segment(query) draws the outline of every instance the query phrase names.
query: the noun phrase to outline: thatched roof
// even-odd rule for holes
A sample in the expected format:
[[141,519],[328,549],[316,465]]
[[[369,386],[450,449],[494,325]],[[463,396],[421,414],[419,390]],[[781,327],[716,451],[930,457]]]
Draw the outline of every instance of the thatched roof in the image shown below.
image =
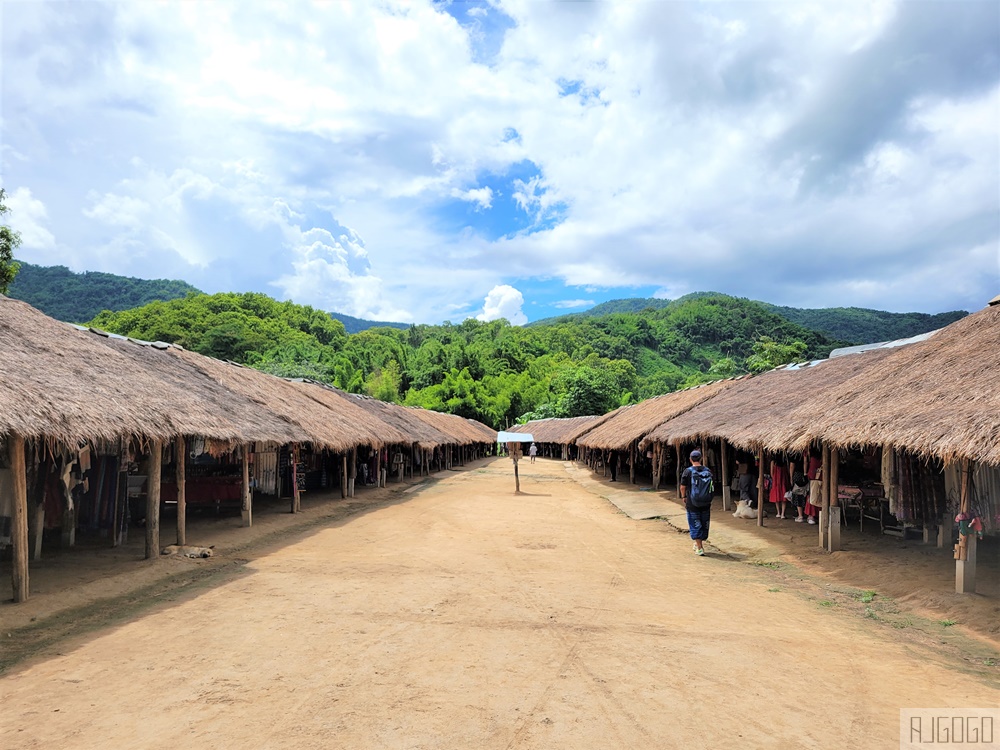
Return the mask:
[[733,386],[675,418],[665,422],[648,434],[642,444],[643,448],[654,442],[697,442],[703,439],[724,438],[737,447],[755,451],[762,447],[771,451],[790,450],[803,451],[811,443],[806,431],[810,425],[801,417],[804,405],[819,401],[828,390],[883,362],[900,349],[877,349],[831,359],[780,368],[766,373],[734,382]]
[[684,413],[696,406],[715,397],[740,382],[737,378],[715,382],[650,398],[638,404],[622,407],[612,412],[607,420],[579,437],[576,441],[579,446],[601,450],[624,450],[634,441],[640,440],[663,423]]
[[524,424],[512,427],[509,431],[528,433],[532,435],[536,443],[553,443],[563,445],[572,444],[579,436],[610,418],[611,413],[603,415],[574,417],[570,418],[550,418],[530,421]]
[[489,444],[497,442],[497,431],[485,424],[470,418],[466,419],[476,439],[472,442]]
[[375,399],[370,397],[338,391],[342,398],[347,399],[361,408],[375,415],[380,419],[398,429],[406,437],[396,442],[406,445],[414,444],[423,449],[431,449],[454,441],[449,436],[418,417],[413,409]]
[[172,348],[167,351],[176,358],[186,361],[225,387],[272,412],[276,418],[300,426],[314,446],[341,453],[361,445],[379,446],[397,441],[402,437],[400,432],[360,408],[333,394],[325,393],[321,386],[303,382],[294,382],[249,368],[186,351]]
[[159,356],[161,351],[126,342],[109,346],[107,339],[50,318],[26,303],[0,296],[0,434],[15,432],[25,437],[47,437],[69,444],[84,440],[112,440],[123,436],[140,435],[165,440],[179,434],[198,435],[224,441],[250,439],[270,440],[299,433],[285,425],[244,424],[236,415],[265,417],[248,406],[241,412],[240,398],[227,394],[190,371],[179,372],[170,378],[159,377],[154,367],[137,364],[137,354]]
[[1000,306],[989,306],[938,331],[931,339],[895,350],[875,367],[869,368],[850,380],[831,387],[804,406],[801,417],[806,427],[805,439],[823,439],[838,447],[869,445],[889,446],[927,457],[937,457],[948,462],[964,458],[1000,466]]
[[474,426],[471,420],[455,415],[423,409],[412,409],[415,416],[453,438],[452,443],[459,445],[466,445],[484,442],[495,442],[497,433],[484,425],[478,427]]

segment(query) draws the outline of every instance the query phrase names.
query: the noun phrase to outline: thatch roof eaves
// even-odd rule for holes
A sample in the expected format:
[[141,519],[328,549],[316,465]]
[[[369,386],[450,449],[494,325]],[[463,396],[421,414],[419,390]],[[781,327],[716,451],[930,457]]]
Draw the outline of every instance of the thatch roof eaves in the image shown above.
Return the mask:
[[549,418],[529,421],[525,424],[512,427],[509,431],[530,433],[537,443],[571,444],[581,435],[610,418],[612,413],[604,415],[593,415],[564,418]]
[[612,413],[608,419],[577,439],[577,445],[597,450],[624,450],[634,441],[639,441],[665,422],[682,414],[702,403],[715,398],[719,394],[739,383],[741,379],[728,379],[657,396],[636,404],[622,407]]
[[967,459],[1000,466],[1000,306],[991,306],[952,323],[924,341],[894,350],[875,368],[870,368],[851,379],[826,390],[802,409],[802,419],[806,426],[806,439],[824,440],[837,447],[882,445],[949,462]]
[[876,349],[832,359],[779,368],[738,382],[713,398],[695,406],[685,413],[667,421],[648,434],[640,445],[647,448],[651,443],[696,442],[702,440],[723,438],[739,448],[756,451],[761,448],[771,451],[790,450],[800,452],[808,448],[811,442],[802,410],[805,405],[821,398],[826,390],[847,380],[891,357],[897,349]]
[[396,428],[403,436],[396,443],[408,445],[414,444],[423,449],[431,449],[450,442],[449,436],[422,420],[414,414],[414,410],[395,404],[385,402],[366,396],[339,391],[342,396],[366,411],[377,415],[379,419]]
[[165,440],[182,433],[226,441],[243,438],[245,431],[214,406],[228,399],[188,372],[173,382],[157,376],[155,366],[137,366],[133,353],[140,351],[138,345],[107,346],[108,339],[57,321],[25,303],[0,295],[0,434],[15,432],[27,438],[50,438],[69,444],[84,440],[110,440],[136,435]]

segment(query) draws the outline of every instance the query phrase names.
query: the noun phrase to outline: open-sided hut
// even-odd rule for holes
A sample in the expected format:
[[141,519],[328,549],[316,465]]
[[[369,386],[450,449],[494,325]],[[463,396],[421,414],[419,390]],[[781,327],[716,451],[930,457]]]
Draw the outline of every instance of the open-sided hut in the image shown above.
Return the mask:
[[528,433],[532,435],[541,456],[559,457],[565,461],[575,457],[575,443],[578,437],[605,421],[612,415],[610,413],[605,415],[593,415],[563,418],[549,418],[529,421],[523,425],[515,425],[510,431]]
[[739,381],[728,379],[666,394],[648,399],[638,404],[622,407],[611,413],[607,419],[576,439],[577,445],[591,451],[601,452],[605,461],[616,460],[622,455],[626,456],[630,467],[630,481],[634,482],[637,463],[649,459],[652,464],[651,470],[654,487],[658,487],[660,477],[667,455],[656,446],[650,451],[651,455],[642,456],[639,451],[640,442],[660,425],[715,397]]
[[[464,462],[466,453],[475,453],[496,441],[496,432],[484,425],[475,426],[472,420],[455,415],[423,409],[414,409],[414,415],[451,437],[448,446],[435,452],[430,458],[437,461],[442,468],[450,468],[456,456],[460,462]],[[484,438],[492,442],[487,443]]]
[[[947,326],[925,340],[895,350],[875,368],[869,368],[856,377],[830,388],[806,405],[801,414],[808,427],[805,438],[821,441],[840,451],[881,449],[886,495],[898,514],[925,525],[940,520],[938,544],[945,547],[945,537],[951,540],[953,518],[960,518],[959,543],[955,547],[957,591],[975,591],[976,533],[968,533],[970,524],[979,526],[984,534],[997,534],[1000,517],[1000,297],[988,307]],[[929,472],[943,469],[944,496],[921,489],[917,481]]]

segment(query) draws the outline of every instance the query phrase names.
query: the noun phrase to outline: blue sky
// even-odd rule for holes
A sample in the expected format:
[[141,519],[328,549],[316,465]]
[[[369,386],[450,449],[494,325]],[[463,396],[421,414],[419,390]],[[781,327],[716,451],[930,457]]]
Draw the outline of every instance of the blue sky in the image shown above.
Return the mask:
[[0,4],[2,186],[8,191],[9,221],[22,235],[21,260],[151,278],[181,278],[207,291],[254,291],[364,318],[426,323],[505,317],[516,325],[623,297],[663,297],[712,290],[798,307],[859,306],[898,311],[976,310],[1000,291],[1000,8],[997,2],[571,2],[511,1],[247,4],[234,2],[13,2]]

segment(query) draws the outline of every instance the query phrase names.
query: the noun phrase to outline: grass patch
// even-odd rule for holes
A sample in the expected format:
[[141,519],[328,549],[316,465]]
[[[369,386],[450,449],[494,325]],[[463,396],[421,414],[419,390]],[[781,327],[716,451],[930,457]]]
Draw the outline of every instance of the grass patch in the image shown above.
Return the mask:
[[768,561],[756,560],[752,563],[757,566],[776,570],[781,568],[784,565],[780,562],[776,561]]
[[857,597],[860,602],[866,604],[870,603],[876,598],[877,592],[873,590],[867,590],[860,592]]
[[774,593],[776,592],[780,592],[781,588],[778,587],[768,588],[768,592]]
[[819,602],[819,606],[824,607],[832,607],[836,606],[835,602],[834,602],[830,600],[822,600]]
[[940,620],[940,624],[944,627],[950,627],[958,623],[956,620],[950,619]]

